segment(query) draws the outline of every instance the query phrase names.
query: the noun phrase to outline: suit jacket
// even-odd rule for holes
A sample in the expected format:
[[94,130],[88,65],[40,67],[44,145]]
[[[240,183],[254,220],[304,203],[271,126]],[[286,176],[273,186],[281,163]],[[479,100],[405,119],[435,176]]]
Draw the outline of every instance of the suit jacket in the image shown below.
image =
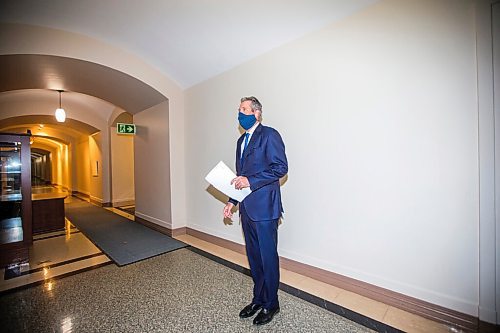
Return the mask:
[[[236,170],[238,176],[244,176],[248,178],[252,192],[240,203],[244,208],[249,218],[254,221],[273,220],[281,217],[283,210],[281,198],[279,179],[287,174],[288,167],[284,144],[280,135],[275,129],[259,124],[252,135],[241,159],[241,145],[244,139],[245,133],[237,140],[236,159]],[[238,202],[233,199],[229,199],[235,206]]]

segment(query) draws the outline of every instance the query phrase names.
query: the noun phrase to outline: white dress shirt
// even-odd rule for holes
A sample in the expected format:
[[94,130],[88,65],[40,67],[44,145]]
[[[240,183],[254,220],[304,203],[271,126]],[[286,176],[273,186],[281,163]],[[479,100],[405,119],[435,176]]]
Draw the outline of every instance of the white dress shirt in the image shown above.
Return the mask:
[[[256,127],[261,123],[259,121],[255,121],[257,122],[248,130],[244,133],[249,133],[250,135],[248,137],[248,143],[249,143],[254,131],[255,131]],[[245,139],[243,139],[241,144],[240,149],[241,153],[240,158],[242,157],[244,151]]]

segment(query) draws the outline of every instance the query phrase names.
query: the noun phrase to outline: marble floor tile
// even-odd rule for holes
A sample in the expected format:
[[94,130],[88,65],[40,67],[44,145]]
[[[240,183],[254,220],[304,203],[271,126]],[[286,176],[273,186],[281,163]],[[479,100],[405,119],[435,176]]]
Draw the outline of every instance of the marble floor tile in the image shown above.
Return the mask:
[[27,262],[19,263],[0,270],[0,293],[13,289],[54,279],[108,263],[112,261],[105,255],[82,233],[67,221],[65,230],[38,234],[34,238],[33,243],[29,250],[29,258]]
[[391,326],[397,327],[402,330],[409,333],[439,333],[462,332],[462,331],[451,328],[444,324],[438,323],[433,321],[407,312],[390,306],[382,321],[384,323]]
[[233,252],[232,251],[228,253],[224,253],[223,258],[224,259],[239,265],[246,268],[249,268],[248,260],[246,256],[239,253]]
[[82,270],[112,262],[106,255],[102,254],[95,257],[81,260],[52,268],[49,266],[35,272],[6,280],[3,279],[3,274],[0,283],[0,292],[1,292],[40,282],[50,283],[49,288],[58,283],[53,280],[64,275],[73,273],[76,271]]
[[284,283],[288,285],[302,290],[302,283],[306,278],[306,277],[302,275],[288,270],[282,269],[280,269],[280,282]]
[[376,320],[381,322],[385,315],[388,310],[389,306],[385,304],[360,295],[354,293],[346,290],[342,290],[334,300],[334,303]]
[[[58,231],[50,232],[46,233],[38,234],[33,235],[33,240],[43,239],[55,236],[59,236],[64,235],[68,232],[65,230],[62,230]],[[77,232],[79,231],[75,228],[74,230],[70,230],[70,232]]]
[[333,303],[336,298],[343,290],[334,286],[313,279],[305,276],[305,279],[301,281],[300,285],[300,289],[308,293],[322,298]]
[[36,268],[42,265],[53,264],[69,260],[75,258],[93,254],[100,253],[101,251],[81,233],[72,233],[62,236],[38,240],[34,241],[29,253],[29,261],[31,269]]

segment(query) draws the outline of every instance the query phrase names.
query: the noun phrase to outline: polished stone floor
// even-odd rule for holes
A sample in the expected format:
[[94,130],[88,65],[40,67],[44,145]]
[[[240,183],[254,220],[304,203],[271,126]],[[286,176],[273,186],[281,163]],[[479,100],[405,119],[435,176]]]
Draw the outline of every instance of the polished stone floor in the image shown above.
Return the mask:
[[248,302],[252,287],[252,278],[186,249],[181,249],[160,256],[122,267],[110,265],[58,280],[50,287],[46,284],[1,296],[0,304],[4,318],[2,331],[7,332],[211,332],[326,332],[370,332],[366,328],[319,307],[283,292],[279,292],[282,311],[267,326],[256,328],[250,319],[240,319],[237,312]]
[[[32,331],[37,332],[100,332],[159,331],[170,332],[170,327],[174,327],[176,332],[242,332],[249,331],[298,332],[294,325],[303,322],[299,327],[305,332],[341,332],[350,322],[334,314],[281,291],[282,311],[271,324],[264,327],[253,327],[250,320],[242,321],[237,317],[238,310],[249,301],[251,280],[248,276],[186,249],[173,252],[138,263],[119,268],[68,221],[65,230],[35,236],[28,263],[0,270],[0,322],[14,332]],[[287,270],[281,270],[281,282],[287,285],[343,307],[366,317],[407,332],[451,332],[452,328],[353,293]],[[248,267],[248,263],[244,255],[188,235],[183,235],[176,238],[219,259],[241,268]],[[122,210],[109,207],[109,210],[133,220],[134,216]],[[363,332],[365,328],[355,324],[346,331]],[[326,320],[326,326],[310,326]],[[224,325],[226,319],[234,327]]]

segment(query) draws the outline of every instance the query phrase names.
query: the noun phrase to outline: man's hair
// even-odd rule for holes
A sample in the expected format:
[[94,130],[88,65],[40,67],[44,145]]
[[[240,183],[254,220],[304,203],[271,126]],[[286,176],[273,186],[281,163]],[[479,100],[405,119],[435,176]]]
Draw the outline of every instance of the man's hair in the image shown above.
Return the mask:
[[241,103],[247,101],[251,101],[251,107],[254,112],[259,111],[259,112],[257,115],[257,119],[260,123],[262,120],[262,105],[256,97],[252,96],[248,97],[245,97],[241,98]]
[[251,107],[253,111],[258,111],[262,112],[262,105],[256,97],[252,96],[248,97],[245,97],[241,98],[241,103],[247,101],[251,101]]

